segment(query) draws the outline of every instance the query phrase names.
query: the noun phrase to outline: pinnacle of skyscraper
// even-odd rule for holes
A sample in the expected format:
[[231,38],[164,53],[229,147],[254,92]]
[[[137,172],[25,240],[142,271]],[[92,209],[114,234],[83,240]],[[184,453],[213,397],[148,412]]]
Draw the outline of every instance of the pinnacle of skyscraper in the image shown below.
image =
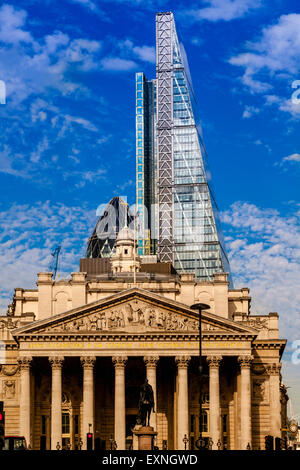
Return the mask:
[[228,272],[230,277],[230,269],[219,220],[218,210],[212,188],[200,123],[198,119],[196,105],[187,58],[183,45],[178,39],[173,13],[156,13],[156,78],[148,81],[143,73],[136,73],[136,167],[137,171],[136,194],[138,214],[142,229],[138,239],[138,255],[157,254],[159,261],[172,263],[177,272],[194,272],[198,280],[213,280],[213,273]]

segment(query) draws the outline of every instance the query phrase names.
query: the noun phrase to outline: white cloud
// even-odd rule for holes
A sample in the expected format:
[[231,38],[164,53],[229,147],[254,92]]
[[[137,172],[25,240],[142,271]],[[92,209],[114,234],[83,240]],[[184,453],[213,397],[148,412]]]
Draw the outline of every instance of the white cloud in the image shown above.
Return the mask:
[[292,154],[286,157],[284,157],[282,161],[285,162],[285,161],[300,162],[300,155],[299,153],[296,153]]
[[36,163],[39,161],[42,155],[45,151],[49,149],[49,141],[47,137],[48,136],[44,136],[42,140],[38,143],[37,149],[35,151],[31,152],[30,157],[31,162]]
[[281,335],[291,341],[298,338],[300,329],[300,292],[299,288],[300,270],[300,231],[299,216],[296,211],[294,216],[283,217],[276,211],[272,209],[261,209],[252,204],[237,202],[227,211],[223,215],[223,222],[227,224],[226,231],[229,237],[227,243],[231,260],[231,264],[234,280],[236,286],[250,286],[252,296],[252,311],[259,313],[267,313],[271,311],[278,311],[280,317]]
[[5,313],[13,294],[13,289],[18,286],[26,288],[36,288],[36,272],[47,270],[51,260],[50,254],[53,247],[58,244],[62,245],[59,269],[63,276],[68,276],[70,272],[79,270],[79,258],[84,256],[87,238],[90,234],[96,219],[96,212],[88,209],[85,205],[71,207],[58,203],[52,204],[48,201],[38,202],[32,206],[15,204],[5,211],[0,211],[0,263],[3,268],[0,272],[0,306],[2,313]]
[[40,38],[35,38],[28,29],[29,21],[27,12],[4,4],[0,9],[0,41],[1,45],[0,52],[1,78],[5,80],[7,92],[7,109],[11,109],[8,105],[12,104],[14,109],[30,96],[35,95],[40,97],[48,92],[49,88],[55,89],[65,95],[73,92],[79,88],[83,89],[80,83],[72,82],[67,76],[70,69],[85,72],[99,68],[99,54],[102,46],[102,42],[81,38],[71,39],[67,34],[57,31]]
[[259,113],[260,112],[259,108],[257,108],[253,106],[249,106],[247,105],[243,113],[242,117],[246,119],[252,117],[254,115]]
[[202,20],[206,20],[214,22],[221,21],[230,21],[239,18],[243,17],[251,11],[258,8],[262,6],[261,0],[204,0],[203,2],[208,6],[198,9],[186,10],[185,13],[188,14],[189,18],[197,21]]
[[299,397],[300,381],[300,365],[291,364],[292,341],[300,339],[300,291],[299,287],[300,271],[300,214],[296,205],[294,215],[282,217],[275,209],[262,209],[252,204],[238,201],[222,214],[225,232],[227,236],[227,243],[235,287],[250,286],[251,306],[251,314],[266,314],[270,312],[278,312],[280,337],[288,340],[284,356],[282,372],[284,383],[290,387],[288,391],[293,401],[294,412],[300,414],[300,401]]
[[93,132],[97,132],[98,130],[96,126],[89,121],[89,120],[78,117],[71,116],[69,115],[65,115],[64,117],[68,123],[76,123],[83,127],[85,129]]
[[156,58],[155,55],[155,49],[156,48],[147,46],[143,45],[145,46],[137,47],[139,46],[133,47],[133,51],[136,56],[141,60],[146,62],[155,63]]
[[[275,105],[282,111],[290,113],[294,117],[300,117],[300,105],[292,100],[292,81],[300,72],[300,14],[293,13],[282,16],[275,23],[263,28],[259,38],[254,41],[250,41],[245,44],[246,51],[231,57],[229,61],[232,65],[237,66],[245,70],[240,78],[243,84],[249,89],[251,93],[269,93],[265,96],[266,100],[265,105]],[[286,84],[290,84],[291,89],[290,96],[281,97],[269,92],[275,88],[276,84],[280,84],[284,80]]]
[[103,70],[112,71],[129,71],[136,68],[138,66],[137,65],[134,61],[117,57],[107,57],[101,60],[101,62]]
[[16,9],[10,5],[4,4],[0,9],[0,42],[5,42],[6,44],[15,45],[21,42],[24,43],[33,43],[33,39],[30,33],[23,29],[27,18],[27,13],[23,10]]
[[71,0],[72,2],[73,3],[81,5],[86,7],[92,11],[94,12],[98,11],[98,8],[96,4],[90,0]]

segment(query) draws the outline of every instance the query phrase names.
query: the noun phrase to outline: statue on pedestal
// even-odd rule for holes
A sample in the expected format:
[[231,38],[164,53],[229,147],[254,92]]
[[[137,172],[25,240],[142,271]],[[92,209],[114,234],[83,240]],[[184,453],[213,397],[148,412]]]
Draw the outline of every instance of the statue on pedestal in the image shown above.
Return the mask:
[[152,386],[148,383],[148,379],[146,379],[144,384],[141,387],[140,391],[139,406],[138,404],[139,412],[139,416],[141,423],[142,426],[148,426],[150,425],[150,421],[151,411],[155,412],[154,407],[154,395]]

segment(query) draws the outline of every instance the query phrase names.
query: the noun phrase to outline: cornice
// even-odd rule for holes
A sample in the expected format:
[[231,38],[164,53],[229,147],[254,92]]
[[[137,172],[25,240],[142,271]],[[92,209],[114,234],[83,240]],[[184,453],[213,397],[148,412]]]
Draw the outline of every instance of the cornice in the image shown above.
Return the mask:
[[287,340],[283,339],[255,339],[253,342],[253,348],[257,350],[260,349],[264,350],[269,349],[274,349],[279,351],[279,356],[281,359],[284,350],[287,343]]
[[[30,342],[34,341],[38,342],[47,341],[68,341],[75,342],[79,341],[88,342],[95,341],[93,342],[103,341],[107,342],[118,341],[145,341],[149,340],[162,341],[172,341],[176,340],[185,341],[192,341],[199,342],[199,335],[196,333],[186,332],[150,332],[130,333],[122,331],[123,332],[108,332],[78,333],[77,331],[73,333],[61,333],[57,332],[53,333],[41,333],[37,334],[31,333],[21,335],[18,337],[19,341]],[[243,341],[248,342],[253,340],[253,335],[237,334],[232,334],[225,332],[208,332],[203,334],[202,335],[202,341],[230,341],[234,342],[239,341]]]

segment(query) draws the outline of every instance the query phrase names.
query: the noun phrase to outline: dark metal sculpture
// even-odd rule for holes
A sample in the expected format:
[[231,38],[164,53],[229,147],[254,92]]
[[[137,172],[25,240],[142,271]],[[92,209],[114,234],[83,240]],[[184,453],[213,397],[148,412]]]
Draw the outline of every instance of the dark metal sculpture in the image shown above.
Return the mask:
[[154,407],[154,395],[152,386],[149,384],[147,379],[146,379],[144,384],[142,385],[140,390],[139,405],[138,404],[139,412],[139,420],[143,427],[144,426],[148,426],[150,425],[150,421],[151,411],[155,412]]

